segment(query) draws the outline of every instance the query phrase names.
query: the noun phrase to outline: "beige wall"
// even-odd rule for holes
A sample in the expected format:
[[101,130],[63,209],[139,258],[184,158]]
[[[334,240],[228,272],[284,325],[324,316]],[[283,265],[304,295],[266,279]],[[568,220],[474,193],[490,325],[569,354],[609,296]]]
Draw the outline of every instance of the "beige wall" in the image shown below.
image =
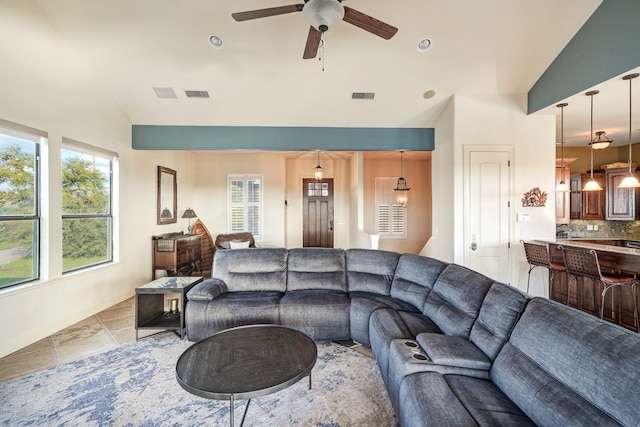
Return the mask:
[[[407,207],[407,238],[381,238],[379,242],[379,249],[409,253],[419,253],[431,236],[432,225],[431,220],[431,152],[404,152],[404,174],[410,188]],[[369,234],[375,234],[375,177],[398,177],[400,173],[400,152],[393,151],[385,152],[364,153],[363,193],[364,209],[364,231]]]

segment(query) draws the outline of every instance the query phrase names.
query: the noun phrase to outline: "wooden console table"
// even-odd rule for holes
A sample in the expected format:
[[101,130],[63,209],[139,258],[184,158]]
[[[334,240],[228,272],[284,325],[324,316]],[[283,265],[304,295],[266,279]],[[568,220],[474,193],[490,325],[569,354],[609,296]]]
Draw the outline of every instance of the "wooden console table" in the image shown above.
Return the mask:
[[180,275],[181,272],[190,274],[195,267],[200,272],[201,250],[201,235],[186,235],[181,232],[158,235],[152,237],[152,279],[155,280],[156,276],[155,274],[156,270],[166,270],[168,275],[173,276]]

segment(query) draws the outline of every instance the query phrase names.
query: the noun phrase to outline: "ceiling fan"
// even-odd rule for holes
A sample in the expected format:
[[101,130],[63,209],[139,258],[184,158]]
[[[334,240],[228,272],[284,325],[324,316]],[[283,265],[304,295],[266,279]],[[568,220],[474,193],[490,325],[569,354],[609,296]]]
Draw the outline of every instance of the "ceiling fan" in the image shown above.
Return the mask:
[[388,24],[356,10],[342,5],[342,0],[305,0],[305,4],[297,4],[233,13],[232,16],[237,22],[297,12],[302,12],[304,18],[311,25],[309,31],[302,59],[309,59],[315,57],[321,42],[322,34],[339,22],[343,20],[364,30],[387,40],[391,38],[397,33],[398,29]]

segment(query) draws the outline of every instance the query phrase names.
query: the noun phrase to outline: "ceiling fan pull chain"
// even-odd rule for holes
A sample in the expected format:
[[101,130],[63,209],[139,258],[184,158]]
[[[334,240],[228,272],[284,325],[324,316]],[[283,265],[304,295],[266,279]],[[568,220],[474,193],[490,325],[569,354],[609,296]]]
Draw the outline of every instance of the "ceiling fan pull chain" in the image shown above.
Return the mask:
[[322,70],[324,73],[325,69],[325,64],[324,45],[324,38],[323,40],[324,33],[322,33],[320,44],[320,53],[319,60],[323,61],[322,62]]

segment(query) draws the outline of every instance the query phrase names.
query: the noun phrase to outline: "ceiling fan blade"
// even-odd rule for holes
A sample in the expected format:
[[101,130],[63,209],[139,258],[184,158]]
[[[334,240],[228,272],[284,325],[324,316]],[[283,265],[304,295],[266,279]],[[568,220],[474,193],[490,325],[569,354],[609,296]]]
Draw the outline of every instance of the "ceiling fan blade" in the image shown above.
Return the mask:
[[311,25],[309,32],[303,55],[303,59],[311,59],[316,57],[319,46],[321,41],[322,33],[316,29]]
[[232,13],[233,19],[237,21],[243,21],[257,19],[266,17],[273,16],[302,11],[304,4],[294,4],[292,5],[282,6],[255,10],[242,12]]
[[393,37],[397,33],[398,29],[388,24],[363,13],[348,7],[344,6],[344,11],[345,11],[343,20],[362,29],[387,40]]

